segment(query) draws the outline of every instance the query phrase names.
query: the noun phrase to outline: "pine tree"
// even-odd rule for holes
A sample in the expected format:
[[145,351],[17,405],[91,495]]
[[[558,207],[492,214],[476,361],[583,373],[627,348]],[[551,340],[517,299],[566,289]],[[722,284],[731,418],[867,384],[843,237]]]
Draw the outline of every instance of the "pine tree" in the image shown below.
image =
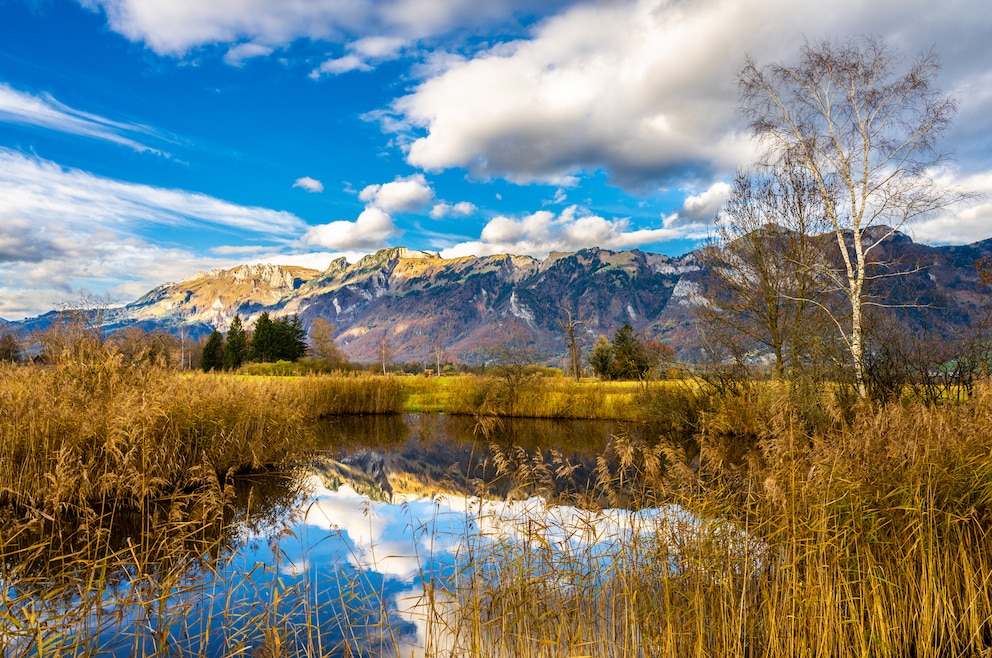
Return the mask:
[[273,357],[274,346],[276,337],[273,323],[269,316],[268,312],[263,312],[256,321],[248,353],[248,360],[255,362],[269,362],[274,360]]
[[224,340],[223,336],[219,331],[215,329],[208,338],[204,347],[200,365],[202,370],[206,372],[213,370],[223,368],[224,350]]
[[590,365],[599,377],[603,379],[609,379],[612,375],[613,353],[613,347],[605,336],[600,336],[593,349],[589,359]]
[[248,353],[248,343],[246,334],[240,316],[236,315],[232,321],[227,334],[223,355],[223,366],[225,370],[231,370],[236,369],[242,365],[246,358]]
[[275,321],[274,326],[276,339],[273,351],[274,360],[296,361],[305,355],[307,350],[306,338],[307,334],[298,316],[294,315],[290,317],[285,317]]
[[625,324],[615,333],[613,341],[613,353],[612,374],[615,379],[642,379],[648,372],[650,364],[642,344],[630,324]]

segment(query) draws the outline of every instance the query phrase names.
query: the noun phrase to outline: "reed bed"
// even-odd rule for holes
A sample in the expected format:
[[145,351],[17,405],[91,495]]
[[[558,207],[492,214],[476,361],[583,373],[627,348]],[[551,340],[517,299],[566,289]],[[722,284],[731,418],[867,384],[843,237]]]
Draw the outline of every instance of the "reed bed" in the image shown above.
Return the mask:
[[130,367],[112,353],[83,362],[66,361],[44,368],[0,365],[0,504],[47,514],[81,511],[98,501],[121,499],[138,502],[201,486],[233,473],[286,464],[313,447],[313,421],[324,416],[345,413],[390,413],[400,411],[404,400],[400,385],[394,379],[365,376],[281,378],[179,373],[152,367]]
[[[688,459],[684,447],[663,439],[654,445],[617,437],[602,460],[596,485],[599,504],[689,511],[697,521],[678,532],[633,532],[608,555],[609,568],[590,568],[589,551],[539,539],[550,529],[528,522],[533,537],[491,557],[490,568],[475,566],[451,587],[427,593],[438,610],[432,643],[457,655],[500,656],[992,656],[992,396],[986,391],[965,405],[934,407],[914,403],[856,410],[852,422],[828,399],[814,423],[780,392],[770,390],[720,401],[702,416],[697,457]],[[564,471],[539,454],[530,462],[494,448],[496,460],[528,475],[537,483]]]
[[[405,612],[423,632],[417,651],[429,656],[864,656],[897,657],[992,656],[992,390],[986,387],[966,402],[931,405],[908,401],[881,406],[844,406],[830,388],[810,392],[770,386],[719,396],[679,383],[629,389],[555,380],[524,382],[516,397],[489,388],[493,381],[466,377],[441,383],[449,411],[558,417],[613,417],[661,420],[662,431],[651,441],[617,435],[598,459],[587,489],[574,489],[575,466],[566,453],[491,446],[490,462],[504,490],[543,494],[550,507],[565,506],[596,518],[631,517],[620,539],[595,543],[596,524],[576,525],[553,514],[529,517],[512,537],[482,544],[467,534],[456,567],[442,578],[423,573],[423,594]],[[422,397],[437,394],[423,379],[361,376],[239,377],[129,368],[109,357],[40,369],[3,366],[0,375],[0,656],[169,655],[339,656],[410,655],[409,638],[395,628],[396,602],[368,571],[354,570],[332,582],[289,576],[277,541],[290,527],[265,527],[272,509],[259,509],[259,500],[276,500],[284,513],[300,501],[295,478],[283,478],[283,494],[263,497],[234,474],[295,462],[312,447],[311,420],[344,412],[391,413],[404,409],[413,386]],[[238,563],[235,550],[249,535],[272,543],[272,564]]]

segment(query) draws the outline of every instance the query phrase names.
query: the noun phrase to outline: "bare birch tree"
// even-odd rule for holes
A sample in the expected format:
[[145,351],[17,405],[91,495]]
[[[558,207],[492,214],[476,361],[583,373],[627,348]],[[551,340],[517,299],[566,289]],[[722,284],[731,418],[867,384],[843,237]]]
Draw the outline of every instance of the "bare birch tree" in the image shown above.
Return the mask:
[[933,52],[925,54],[902,71],[900,55],[877,38],[861,37],[840,43],[828,41],[804,45],[798,65],[770,64],[760,68],[749,56],[739,75],[742,109],[759,144],[764,147],[763,164],[774,164],[789,159],[807,171],[815,184],[839,250],[839,267],[828,270],[849,309],[848,318],[833,318],[849,351],[859,394],[865,396],[863,319],[865,305],[879,302],[870,298],[869,283],[880,277],[893,275],[875,258],[877,246],[910,222],[953,203],[964,196],[939,185],[934,178],[946,159],[935,147],[956,112],[956,101],[934,88],[940,62]]

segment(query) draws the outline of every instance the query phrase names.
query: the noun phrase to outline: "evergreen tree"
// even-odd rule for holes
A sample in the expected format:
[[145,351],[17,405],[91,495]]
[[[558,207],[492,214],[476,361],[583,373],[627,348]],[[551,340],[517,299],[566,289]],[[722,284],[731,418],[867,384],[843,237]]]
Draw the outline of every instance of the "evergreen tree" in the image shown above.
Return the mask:
[[275,337],[273,352],[273,360],[283,360],[295,362],[306,354],[307,348],[306,340],[307,334],[297,314],[290,317],[281,318],[273,322]]
[[612,377],[613,354],[613,347],[605,336],[600,336],[593,349],[589,359],[590,365],[599,377],[603,379],[608,379]]
[[630,324],[626,324],[616,331],[613,341],[613,353],[612,374],[615,379],[643,379],[651,367],[643,346]]
[[203,350],[200,364],[201,368],[204,372],[208,372],[212,370],[223,368],[224,350],[224,339],[222,334],[215,329],[208,338]]
[[231,370],[239,368],[248,356],[248,345],[247,336],[240,316],[236,315],[232,321],[227,334],[223,355],[223,366],[225,370]]
[[270,362],[274,360],[273,356],[276,333],[273,322],[270,318],[268,312],[263,312],[256,321],[248,353],[248,360],[256,362]]
[[281,360],[294,362],[305,355],[307,350],[306,331],[297,315],[272,320],[266,312],[261,314],[256,323],[248,354],[249,360],[257,362],[273,362]]

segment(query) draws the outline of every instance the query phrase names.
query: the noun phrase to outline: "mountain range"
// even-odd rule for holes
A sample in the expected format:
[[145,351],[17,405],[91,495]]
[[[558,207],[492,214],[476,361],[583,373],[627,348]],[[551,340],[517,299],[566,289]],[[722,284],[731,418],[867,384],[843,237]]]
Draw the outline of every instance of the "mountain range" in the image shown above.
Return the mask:
[[[444,259],[438,254],[399,248],[381,250],[352,264],[339,257],[323,271],[291,266],[259,264],[201,273],[176,283],[162,284],[130,304],[109,310],[104,317],[108,331],[130,326],[202,335],[216,328],[225,331],[237,313],[249,328],[263,311],[275,316],[297,314],[306,326],[319,317],[333,324],[341,351],[355,361],[375,361],[381,341],[389,341],[394,361],[430,361],[435,347],[442,346],[448,357],[471,363],[479,361],[495,345],[522,338],[538,353],[550,359],[563,355],[567,349],[559,323],[568,308],[581,323],[577,328],[581,342],[589,348],[599,335],[609,335],[626,322],[643,335],[668,342],[678,350],[692,347],[696,330],[692,309],[708,277],[699,251],[673,257],[636,250],[615,251],[593,248],[570,253],[552,253],[544,259],[506,255]],[[992,304],[992,285],[981,285],[974,263],[992,254],[992,239],[964,246],[933,247],[913,242],[909,237],[898,233],[884,244],[884,257],[911,264],[905,275],[890,279],[888,296],[934,307],[953,326],[967,326],[978,321]],[[48,326],[55,319],[55,312],[9,324],[26,331]]]

